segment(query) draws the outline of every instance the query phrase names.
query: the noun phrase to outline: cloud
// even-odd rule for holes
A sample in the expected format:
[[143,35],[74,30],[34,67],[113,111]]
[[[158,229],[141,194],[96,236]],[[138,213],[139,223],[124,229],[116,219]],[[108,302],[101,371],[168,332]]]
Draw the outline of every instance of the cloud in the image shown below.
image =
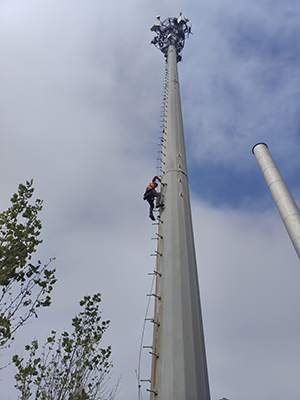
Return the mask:
[[296,399],[298,394],[294,387],[295,371],[299,369],[296,353],[300,350],[298,340],[299,322],[296,316],[298,299],[297,282],[299,278],[298,260],[278,214],[273,212],[248,213],[230,210],[216,210],[193,201],[193,212],[202,304],[212,398],[233,398],[242,397],[248,399],[259,396],[279,398],[287,388],[289,398]]
[[[155,229],[148,217],[148,208],[142,197],[145,186],[156,172],[158,143],[165,59],[150,43],[153,34],[148,30],[158,13],[164,18],[178,13],[180,7],[193,24],[193,34],[186,43],[179,69],[197,253],[212,399],[263,397],[298,399],[299,352],[298,293],[299,271],[297,258],[275,208],[251,149],[257,141],[265,141],[296,199],[300,199],[298,180],[298,98],[299,74],[297,66],[299,30],[297,24],[299,6],[293,2],[240,2],[232,1],[208,3],[184,2],[116,1],[108,3],[63,1],[40,2],[32,1],[5,1],[1,3],[1,144],[0,148],[1,190],[0,209],[5,210],[19,183],[34,178],[37,197],[45,199],[42,215],[44,241],[37,256],[45,262],[55,254],[58,282],[54,290],[52,307],[25,328],[10,351],[3,358],[9,359],[36,335],[42,341],[51,329],[67,329],[83,294],[102,292],[103,317],[112,321],[105,340],[113,346],[115,380],[122,374],[120,399],[133,399],[137,394],[136,372],[141,334],[151,280],[147,273],[154,270]],[[0,384],[3,398],[15,398],[11,369]],[[151,357],[145,349],[142,360],[142,379],[149,379]],[[147,326],[145,345],[152,341],[152,324]]]
[[[299,30],[296,22],[297,6],[294,13],[286,13],[276,7],[271,10],[267,2],[254,3],[250,10],[244,3],[223,2],[214,9],[210,8],[209,12],[195,15],[196,23],[194,34],[186,45],[185,56],[189,60],[179,68],[189,73],[181,73],[185,77],[182,86],[186,126],[192,138],[193,149],[191,156],[200,164],[210,162],[235,166],[242,161],[244,155],[258,141],[265,141],[271,146],[278,144],[282,150],[281,157],[293,154],[295,159],[298,146],[297,138],[298,134],[298,93],[296,84],[299,80],[299,72],[297,68],[297,54]],[[250,169],[251,165],[243,163],[243,168]],[[238,154],[235,149],[243,150]]]

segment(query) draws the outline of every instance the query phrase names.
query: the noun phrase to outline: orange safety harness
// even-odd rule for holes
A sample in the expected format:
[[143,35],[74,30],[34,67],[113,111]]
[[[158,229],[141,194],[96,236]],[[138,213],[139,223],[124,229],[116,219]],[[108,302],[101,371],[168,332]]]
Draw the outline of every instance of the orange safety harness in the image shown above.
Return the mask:
[[157,185],[151,181],[148,185],[149,188],[154,189]]

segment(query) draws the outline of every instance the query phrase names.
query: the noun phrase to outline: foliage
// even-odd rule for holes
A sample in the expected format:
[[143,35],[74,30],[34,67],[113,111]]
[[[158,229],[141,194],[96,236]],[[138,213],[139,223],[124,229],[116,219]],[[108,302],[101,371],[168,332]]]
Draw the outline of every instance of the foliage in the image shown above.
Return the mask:
[[50,305],[51,299],[49,295],[56,281],[55,276],[55,269],[51,270],[47,269],[52,259],[44,266],[39,260],[35,265],[31,263],[32,254],[36,251],[37,246],[43,241],[39,239],[42,226],[41,221],[37,218],[39,213],[42,209],[42,200],[36,199],[33,205],[29,203],[34,191],[32,180],[24,185],[20,184],[18,190],[11,199],[12,206],[0,214],[0,331],[0,350],[9,346],[17,330],[29,320],[33,315],[37,317],[37,309],[40,307],[46,307]]
[[101,321],[101,313],[99,306],[101,299],[101,294],[95,294],[92,298],[86,295],[79,305],[85,308],[72,319],[73,333],[64,332],[57,341],[55,332],[53,330],[41,350],[41,354],[37,355],[39,347],[37,339],[24,348],[28,353],[27,361],[17,355],[12,358],[18,372],[15,377],[17,383],[15,386],[21,393],[20,399],[25,400],[30,399],[32,395],[34,399],[61,400],[83,400],[112,399],[116,396],[117,385],[112,389],[108,389],[108,382],[109,374],[112,364],[110,360],[111,352],[111,347],[101,348],[102,336],[108,328],[110,321]]

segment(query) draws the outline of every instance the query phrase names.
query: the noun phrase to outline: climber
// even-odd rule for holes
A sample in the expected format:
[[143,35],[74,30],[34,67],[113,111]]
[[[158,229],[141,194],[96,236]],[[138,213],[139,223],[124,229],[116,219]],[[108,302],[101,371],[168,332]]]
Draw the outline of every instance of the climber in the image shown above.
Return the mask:
[[154,222],[155,218],[153,214],[154,204],[154,198],[156,198],[156,208],[162,207],[164,206],[161,202],[161,193],[159,193],[154,189],[158,186],[157,179],[160,183],[162,181],[161,180],[158,176],[154,176],[151,182],[150,182],[145,190],[143,198],[145,200],[149,203],[150,207],[149,214],[149,216]]

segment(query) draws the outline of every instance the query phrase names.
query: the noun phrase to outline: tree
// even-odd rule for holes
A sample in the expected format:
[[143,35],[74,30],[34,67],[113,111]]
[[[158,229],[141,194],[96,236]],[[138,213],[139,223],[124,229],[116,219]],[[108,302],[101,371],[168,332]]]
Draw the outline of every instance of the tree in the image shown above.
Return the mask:
[[34,193],[33,180],[24,185],[20,184],[18,190],[11,199],[12,206],[0,214],[0,287],[1,291],[0,296],[0,349],[8,347],[11,343],[17,330],[23,325],[33,316],[37,316],[37,311],[39,307],[46,307],[50,305],[51,301],[50,294],[56,281],[55,274],[55,269],[49,270],[48,267],[52,260],[51,258],[44,266],[39,260],[34,265],[31,261],[32,255],[36,250],[37,246],[43,241],[39,239],[42,227],[41,222],[38,218],[38,214],[42,209],[42,200],[36,199],[33,205],[29,203]]
[[102,349],[101,344],[103,335],[109,327],[110,321],[101,321],[101,312],[99,308],[102,296],[98,293],[93,296],[87,296],[79,303],[83,310],[72,319],[73,333],[63,332],[60,338],[56,340],[56,332],[52,331],[46,342],[41,349],[41,354],[37,355],[39,348],[38,341],[34,340],[24,348],[28,353],[26,362],[16,354],[12,359],[18,371],[15,376],[16,382],[15,386],[19,391],[21,395],[18,399],[25,400],[30,398],[48,400],[97,400],[101,399],[110,400],[115,398],[118,383],[112,389],[108,388],[109,375],[112,365],[110,360],[111,354],[111,346]]

